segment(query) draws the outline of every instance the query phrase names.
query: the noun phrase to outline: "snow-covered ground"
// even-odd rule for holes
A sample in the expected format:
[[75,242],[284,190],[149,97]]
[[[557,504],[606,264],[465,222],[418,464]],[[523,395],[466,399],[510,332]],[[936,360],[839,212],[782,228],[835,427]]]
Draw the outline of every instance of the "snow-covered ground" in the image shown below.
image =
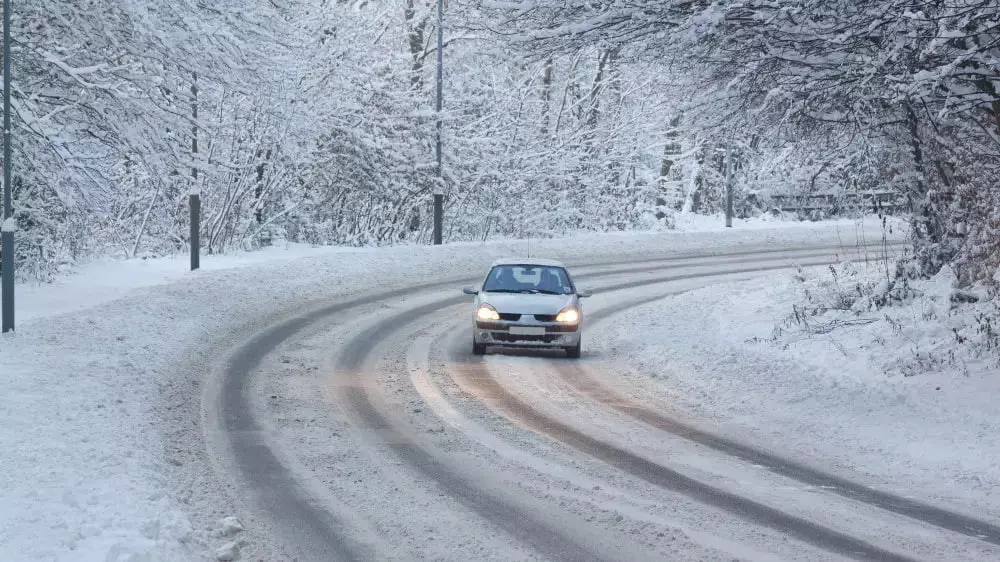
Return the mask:
[[[309,245],[296,243],[283,243],[257,251],[201,256],[200,271],[191,274],[187,255],[119,260],[99,260],[73,268],[65,275],[51,283],[24,283],[17,286],[17,318],[20,323],[47,316],[81,310],[122,297],[133,289],[163,285],[202,275],[208,272],[282,263],[303,258],[350,259],[352,255],[385,252],[405,255],[414,247],[422,257],[425,247],[404,245],[380,249]],[[758,219],[735,219],[733,228],[726,228],[723,216],[708,216],[689,213],[676,216],[676,229],[668,232],[590,233],[553,239],[509,240],[450,243],[447,248],[488,248],[494,251],[524,254],[534,251],[556,251],[568,258],[587,255],[593,249],[607,256],[619,252],[635,255],[663,250],[696,251],[721,243],[729,247],[809,243],[813,233],[820,232],[823,240],[851,248],[859,241],[877,239],[883,235],[883,225],[872,216],[863,220],[846,219],[818,222],[807,222],[766,217]],[[907,228],[904,222],[892,219],[886,232],[893,239],[902,239]]]
[[717,284],[678,295],[629,311],[604,327],[605,337],[593,338],[611,363],[631,365],[627,376],[637,394],[679,415],[715,425],[719,432],[746,442],[766,444],[776,453],[801,460],[882,489],[951,507],[973,515],[1000,519],[1000,422],[996,414],[996,397],[1000,392],[1000,356],[995,329],[991,336],[985,318],[999,318],[995,303],[954,303],[953,272],[946,270],[932,280],[912,283],[908,299],[888,307],[873,307],[872,298],[886,288],[886,265],[864,263],[777,273],[750,281]]
[[[683,254],[742,251],[749,248],[829,244],[853,248],[859,239],[876,240],[883,234],[878,220],[782,224],[782,228],[742,228],[648,234],[587,235],[569,239],[455,244],[437,248],[409,246],[380,249],[294,248],[228,256],[202,256],[203,270],[188,273],[185,257],[90,264],[50,285],[18,285],[17,333],[0,336],[0,413],[0,560],[179,560],[199,558],[230,541],[215,531],[216,521],[232,513],[233,501],[223,484],[216,495],[193,497],[175,477],[191,459],[187,436],[163,435],[162,420],[195,405],[177,402],[176,397],[189,394],[172,375],[180,366],[207,359],[221,341],[237,341],[285,311],[308,305],[311,301],[459,277],[480,271],[496,257],[523,254],[550,255],[574,262],[641,258]],[[189,479],[210,478],[203,474],[190,474]]]

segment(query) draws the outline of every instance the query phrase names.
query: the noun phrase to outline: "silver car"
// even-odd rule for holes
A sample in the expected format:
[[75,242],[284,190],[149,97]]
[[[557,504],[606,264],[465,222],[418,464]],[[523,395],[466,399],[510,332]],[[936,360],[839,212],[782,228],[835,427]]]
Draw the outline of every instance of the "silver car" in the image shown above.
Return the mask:
[[462,292],[475,296],[473,316],[473,354],[484,355],[488,346],[560,348],[565,350],[568,357],[579,358],[581,353],[581,340],[584,315],[580,300],[591,295],[589,291],[577,289],[564,265],[558,261],[538,259],[508,259],[495,261],[480,288],[466,287]]

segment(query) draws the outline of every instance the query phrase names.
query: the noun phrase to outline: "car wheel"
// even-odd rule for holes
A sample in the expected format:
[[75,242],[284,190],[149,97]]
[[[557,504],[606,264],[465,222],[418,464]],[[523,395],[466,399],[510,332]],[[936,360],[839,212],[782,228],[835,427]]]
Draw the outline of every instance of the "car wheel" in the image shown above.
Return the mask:
[[486,344],[478,343],[474,341],[473,346],[473,355],[485,355],[486,351]]
[[582,342],[575,345],[577,346],[569,347],[565,348],[566,354],[568,358],[573,358],[573,359],[581,357],[581,348]]

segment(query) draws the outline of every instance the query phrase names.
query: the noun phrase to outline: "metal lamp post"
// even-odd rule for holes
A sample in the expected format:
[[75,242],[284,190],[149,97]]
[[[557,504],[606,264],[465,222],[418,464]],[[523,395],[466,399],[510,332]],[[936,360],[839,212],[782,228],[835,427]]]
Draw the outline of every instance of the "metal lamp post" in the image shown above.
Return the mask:
[[437,0],[437,13],[438,19],[437,32],[437,79],[436,84],[437,88],[436,103],[436,183],[433,196],[434,211],[433,245],[442,245],[443,209],[443,201],[442,150],[442,125],[441,114],[443,102],[443,0]]
[[10,0],[3,0],[3,94],[4,116],[3,155],[3,218],[0,230],[0,244],[2,244],[2,291],[2,332],[14,331],[14,236],[15,226],[13,217],[11,171],[11,122],[10,99],[11,66],[10,53]]

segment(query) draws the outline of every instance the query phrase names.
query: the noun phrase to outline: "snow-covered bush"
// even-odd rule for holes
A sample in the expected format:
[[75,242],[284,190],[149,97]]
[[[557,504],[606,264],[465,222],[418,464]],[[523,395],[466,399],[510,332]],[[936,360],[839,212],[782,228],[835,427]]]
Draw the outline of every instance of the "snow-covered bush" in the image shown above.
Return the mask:
[[960,289],[955,267],[947,266],[929,279],[895,276],[895,268],[912,261],[905,257],[894,265],[848,262],[821,271],[800,269],[796,275],[798,300],[790,314],[776,325],[770,343],[784,347],[804,337],[826,337],[832,340],[860,341],[865,348],[873,349],[884,373],[911,376],[948,369],[963,368],[975,362],[983,362],[1000,367],[1000,301],[994,288],[982,284],[968,289]]

